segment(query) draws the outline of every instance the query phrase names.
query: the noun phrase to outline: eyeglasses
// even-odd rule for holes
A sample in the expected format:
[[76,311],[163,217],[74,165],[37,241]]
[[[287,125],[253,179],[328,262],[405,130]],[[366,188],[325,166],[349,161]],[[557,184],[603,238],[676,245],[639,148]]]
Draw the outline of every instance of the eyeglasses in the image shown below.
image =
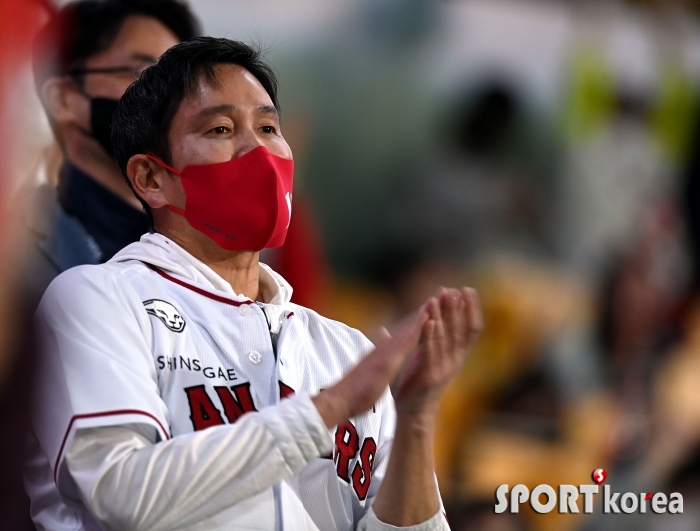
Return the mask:
[[138,79],[143,71],[151,65],[147,65],[140,69],[136,69],[132,66],[120,66],[96,68],[75,68],[68,71],[67,74],[73,77],[89,74],[114,74],[123,76],[129,76],[133,75],[133,79]]

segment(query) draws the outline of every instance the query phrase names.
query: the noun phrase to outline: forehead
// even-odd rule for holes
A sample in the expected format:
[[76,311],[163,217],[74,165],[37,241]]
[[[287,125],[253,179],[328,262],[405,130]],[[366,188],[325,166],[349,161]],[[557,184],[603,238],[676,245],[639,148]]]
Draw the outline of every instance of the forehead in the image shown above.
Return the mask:
[[129,15],[122,24],[116,36],[108,48],[90,57],[88,61],[93,66],[137,60],[144,60],[153,61],[162,55],[166,50],[179,42],[178,38],[165,24],[153,17],[141,15]]
[[272,106],[272,100],[260,82],[246,69],[239,65],[231,64],[221,64],[214,67],[216,80],[208,80],[204,74],[200,74],[197,87],[183,100],[176,115],[185,118],[191,115],[197,115],[204,109],[214,106],[230,105],[242,109],[256,109],[262,106]]

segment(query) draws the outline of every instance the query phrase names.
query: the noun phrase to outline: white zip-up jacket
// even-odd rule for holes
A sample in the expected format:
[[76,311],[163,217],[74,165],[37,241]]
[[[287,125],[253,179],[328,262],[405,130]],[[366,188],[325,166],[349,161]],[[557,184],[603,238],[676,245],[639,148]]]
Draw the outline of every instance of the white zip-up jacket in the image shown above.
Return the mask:
[[[395,530],[377,519],[370,507],[385,472],[395,425],[394,405],[388,389],[372,409],[329,431],[309,397],[339,381],[373,346],[360,332],[290,302],[292,287],[265,265],[259,267],[263,306],[234,293],[230,285],[208,267],[163,235],[147,234],[103,265],[75,267],[59,276],[47,290],[37,314],[43,354],[34,427],[41,450],[49,459],[54,486],[68,506],[89,512],[85,527],[98,525],[104,529],[186,530]],[[410,529],[417,531],[449,529],[442,513]]]

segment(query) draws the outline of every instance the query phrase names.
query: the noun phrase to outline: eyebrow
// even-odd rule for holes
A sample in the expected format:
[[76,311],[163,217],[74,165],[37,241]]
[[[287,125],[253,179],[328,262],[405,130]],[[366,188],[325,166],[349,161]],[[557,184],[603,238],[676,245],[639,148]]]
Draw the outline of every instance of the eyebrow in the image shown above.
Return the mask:
[[257,111],[266,114],[273,114],[279,117],[279,113],[277,109],[273,106],[268,105],[265,105],[258,107]]
[[[200,111],[199,116],[204,117],[220,114],[231,113],[236,109],[236,106],[231,104],[224,104],[220,105],[207,107]],[[262,105],[257,108],[257,111],[264,114],[273,114],[278,117],[280,116],[277,110],[274,106],[266,105]]]
[[156,63],[158,59],[154,57],[146,54],[136,53],[135,53],[130,56],[131,60],[135,60],[150,63]]
[[235,106],[230,104],[224,104],[220,105],[207,107],[203,109],[199,113],[199,117],[206,117],[221,114],[231,113],[235,108]]

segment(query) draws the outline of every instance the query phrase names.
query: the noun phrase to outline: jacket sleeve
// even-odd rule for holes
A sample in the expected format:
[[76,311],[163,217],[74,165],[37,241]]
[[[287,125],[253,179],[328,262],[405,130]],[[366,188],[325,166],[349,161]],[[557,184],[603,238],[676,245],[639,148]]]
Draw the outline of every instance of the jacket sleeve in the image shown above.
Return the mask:
[[432,517],[424,522],[408,527],[397,527],[383,522],[379,520],[371,507],[370,508],[360,522],[357,528],[358,531],[394,531],[398,530],[411,531],[450,531],[450,529],[442,509]]
[[65,455],[71,485],[65,490],[74,492],[105,530],[164,530],[185,527],[201,522],[293,475],[313,459],[331,450],[331,441],[322,419],[308,396],[300,394],[281,403],[241,417],[235,424],[218,426],[155,444],[144,425],[125,425],[82,429],[78,431]]

